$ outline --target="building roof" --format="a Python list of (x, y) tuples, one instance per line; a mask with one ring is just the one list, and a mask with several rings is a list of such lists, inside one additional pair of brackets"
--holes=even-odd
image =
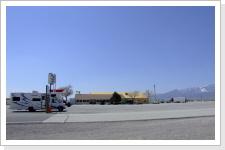
[[(101, 100), (106, 99), (110, 99), (112, 96), (112, 94), (75, 94), (75, 99), (80, 100), (85, 100), (94, 99), (98, 99), (100, 100), (103, 99)], [(121, 98), (123, 98), (123, 95), (121, 95)]]
[[(121, 98), (134, 98), (132, 97), (139, 98), (149, 98), (142, 92), (116, 92), (121, 95)], [(90, 92), (91, 95), (99, 94), (97, 95), (102, 94), (111, 94), (111, 95), (115, 92)]]

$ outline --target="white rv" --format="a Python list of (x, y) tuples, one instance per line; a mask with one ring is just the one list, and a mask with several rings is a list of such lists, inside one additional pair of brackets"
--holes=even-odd
[[(32, 111), (45, 109), (45, 102), (46, 94), (44, 93), (11, 93), (11, 96), (10, 109), (15, 110), (27, 110)], [(52, 109), (57, 109), (60, 111), (64, 111), (62, 110), (66, 108), (65, 106), (65, 103), (62, 103), (60, 95), (58, 94), (51, 93), (50, 99), (49, 105), (51, 108)]]

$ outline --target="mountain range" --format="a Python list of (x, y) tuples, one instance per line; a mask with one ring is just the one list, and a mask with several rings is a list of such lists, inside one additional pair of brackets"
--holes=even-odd
[[(160, 99), (169, 100), (172, 98), (177, 97), (184, 97), (190, 100), (214, 100), (215, 98), (215, 84), (212, 84), (208, 85), (199, 87), (187, 88), (186, 89), (178, 90), (176, 89), (166, 93), (162, 94), (157, 94), (156, 92), (156, 99)], [(153, 95), (151, 99), (154, 99), (154, 97)]]

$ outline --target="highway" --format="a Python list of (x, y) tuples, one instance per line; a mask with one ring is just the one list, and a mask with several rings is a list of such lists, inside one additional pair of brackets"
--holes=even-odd
[(190, 103), (180, 103), (158, 104), (132, 105), (74, 105), (61, 112), (54, 111), (50, 114), (46, 114), (45, 111), (30, 112), (24, 111), (13, 111), (7, 108), (7, 124), (6, 128), (7, 136), (6, 136), (8, 140), (31, 140), (29, 139), (38, 140), (42, 139), (51, 140), (96, 140), (136, 140), (140, 139), (147, 140), (211, 140), (215, 139), (215, 102), (192, 102)]

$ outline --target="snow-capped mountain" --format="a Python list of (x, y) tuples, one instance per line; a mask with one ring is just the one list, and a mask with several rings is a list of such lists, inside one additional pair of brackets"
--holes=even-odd
[(163, 99), (168, 100), (174, 97), (186, 97), (187, 99), (196, 100), (202, 100), (215, 99), (215, 84), (212, 84), (208, 85), (199, 87), (195, 87), (179, 90), (173, 90), (169, 92), (162, 94), (157, 94), (157, 99)]

